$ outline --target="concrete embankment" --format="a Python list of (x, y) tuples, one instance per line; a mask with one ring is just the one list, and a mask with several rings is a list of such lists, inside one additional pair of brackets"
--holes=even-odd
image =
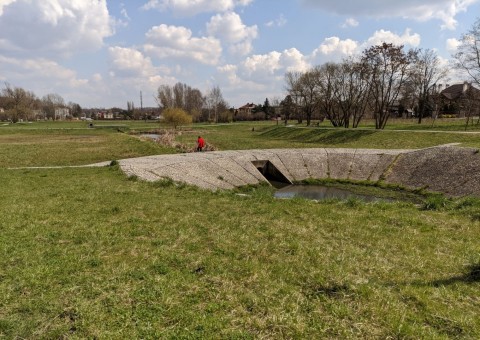
[(319, 179), (329, 178), (334, 179), (365, 180), (375, 182), (381, 180), (393, 184), (398, 184), (411, 188), (425, 188), (429, 190), (442, 192), (451, 196), (480, 195), (480, 154), (477, 149), (443, 146), (417, 150), (385, 150), (322, 148), (300, 149), (278, 149), (210, 152), (170, 155), (164, 155), (127, 159), (119, 161), (122, 170), (129, 176), (137, 176), (143, 180), (153, 181), (165, 178), (198, 186), (209, 190), (226, 189), (267, 181), (265, 173), (260, 167), (272, 169), (291, 182), (312, 178)]

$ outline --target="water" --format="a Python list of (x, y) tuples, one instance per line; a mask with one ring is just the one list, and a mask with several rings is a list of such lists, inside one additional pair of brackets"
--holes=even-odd
[(382, 198), (371, 195), (359, 194), (349, 190), (329, 186), (315, 185), (289, 185), (277, 190), (274, 195), (275, 198), (288, 198), (301, 197), (313, 200), (318, 200), (335, 199), (346, 200), (350, 198), (355, 198), (366, 202), (383, 201), (393, 201), (388, 198)]
[(149, 138), (155, 140), (159, 139), (160, 137), (160, 135), (158, 134), (141, 134), (140, 137)]

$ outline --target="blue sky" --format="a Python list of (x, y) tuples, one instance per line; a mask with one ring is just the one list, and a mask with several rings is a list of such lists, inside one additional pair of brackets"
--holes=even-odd
[(156, 106), (154, 97), (159, 86), (181, 82), (200, 89), (204, 94), (215, 86), (219, 86), (225, 99), (231, 106), (238, 107), (248, 102), (263, 103), (267, 97), (271, 100), (284, 98), (284, 74), (288, 71), (305, 71), (310, 67), (359, 53), (367, 47), (385, 41), (404, 45), (408, 48), (434, 48), (447, 64), (462, 34), (466, 32), (480, 15), (480, 0), (392, 0), (337, 1), (325, 0), (92, 0), (0, 0), (0, 82), (30, 90), (40, 97), (50, 93), (57, 93), (67, 101), (78, 103), (83, 107), (125, 107), (129, 100), (140, 106), (140, 92), (143, 92), (143, 106)]

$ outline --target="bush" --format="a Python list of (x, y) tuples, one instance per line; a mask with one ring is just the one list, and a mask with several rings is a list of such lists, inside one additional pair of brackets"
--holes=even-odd
[(192, 116), (182, 109), (178, 108), (169, 108), (165, 110), (164, 110), (162, 114), (165, 123), (172, 125), (175, 129), (178, 125), (184, 125), (191, 124), (192, 122)]

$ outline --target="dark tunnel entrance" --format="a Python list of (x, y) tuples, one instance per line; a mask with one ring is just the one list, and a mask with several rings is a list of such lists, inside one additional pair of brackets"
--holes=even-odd
[(268, 160), (258, 160), (256, 161), (252, 161), (252, 163), (258, 170), (269, 182), (273, 187), (279, 188), (287, 186), (293, 184), (290, 180)]

